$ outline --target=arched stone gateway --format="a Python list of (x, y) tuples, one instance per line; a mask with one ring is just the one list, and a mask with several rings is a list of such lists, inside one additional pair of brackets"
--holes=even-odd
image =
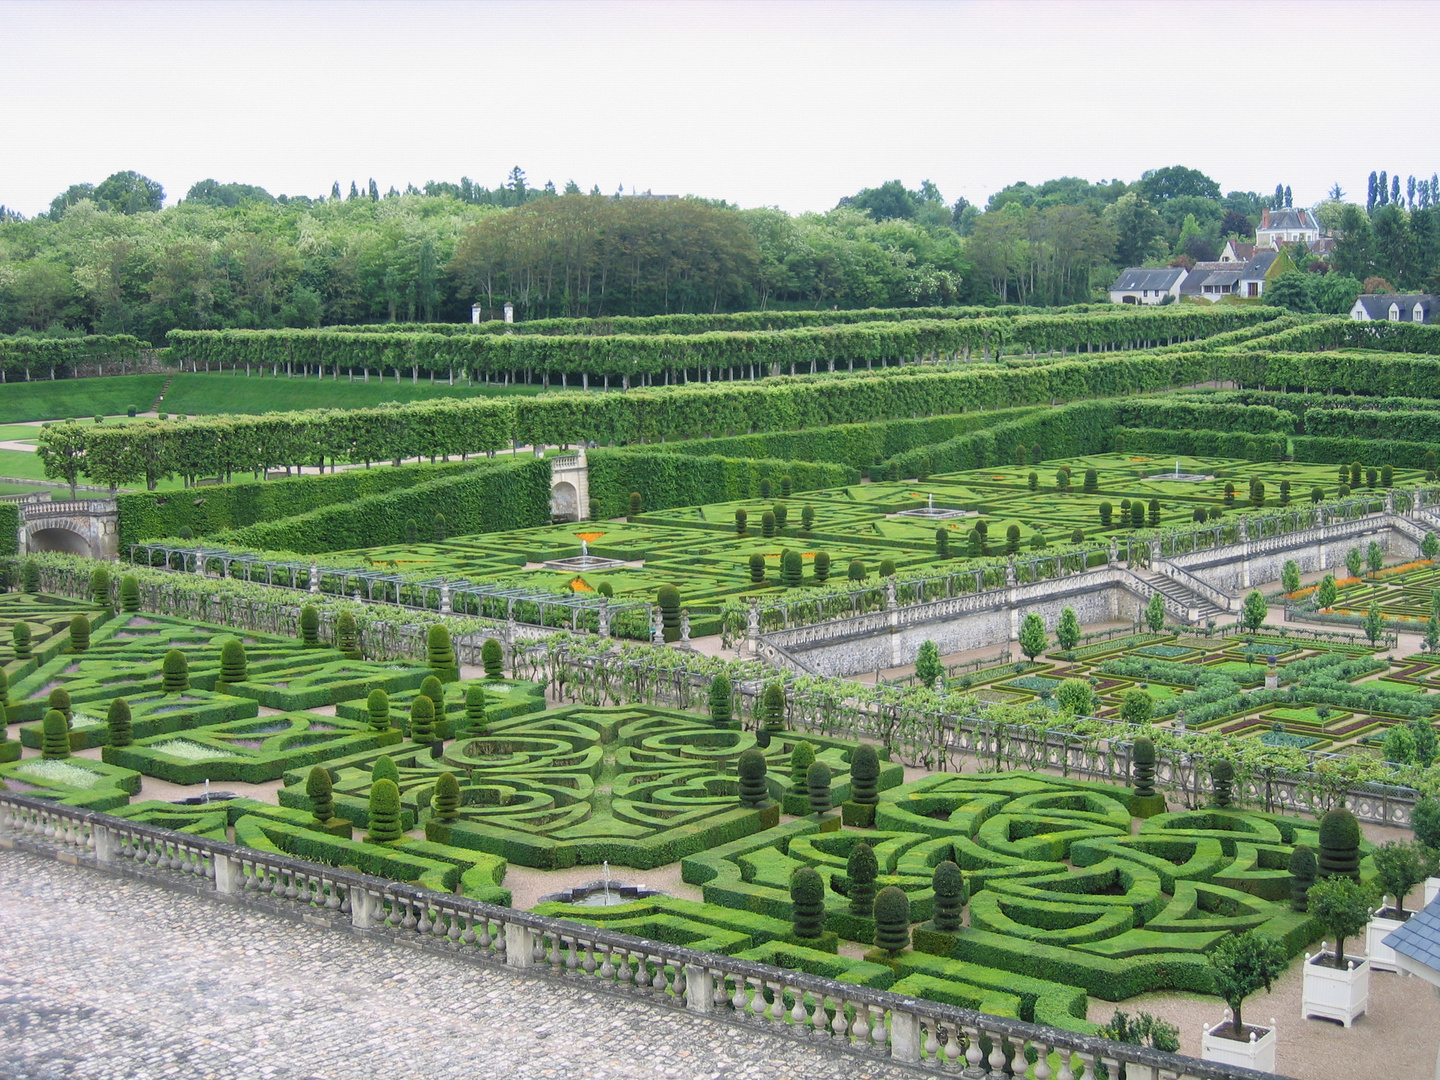
[(584, 520), (589, 517), (588, 465), (584, 450), (551, 457), (552, 481), (551, 514), (555, 522), (570, 522)]
[(118, 507), (115, 499), (56, 502), (42, 499), (21, 503), (22, 522), (18, 539), (21, 554), (49, 551), (72, 553), (103, 559), (115, 559), (118, 555)]

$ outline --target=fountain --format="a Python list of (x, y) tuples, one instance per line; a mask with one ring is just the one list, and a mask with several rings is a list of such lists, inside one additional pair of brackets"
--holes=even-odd
[(1182, 471), (1181, 464), (1177, 458), (1173, 473), (1168, 472), (1151, 475), (1145, 479), (1185, 482), (1199, 482), (1213, 480), (1214, 476), (1210, 474), (1193, 473)]
[(607, 860), (602, 863), (602, 879), (583, 885), (573, 887), (540, 897), (540, 902), (559, 902), (582, 906), (614, 906), (653, 896), (664, 896), (663, 892), (643, 886), (631, 885), (612, 881)]
[(602, 570), (625, 565), (623, 560), (600, 557), (591, 555), (588, 550), (588, 540), (581, 538), (581, 555), (547, 561), (541, 564), (545, 568), (571, 572)]
[(925, 520), (943, 520), (966, 516), (974, 512), (968, 511), (935, 507), (933, 492), (928, 494), (925, 506), (904, 510), (887, 516), (902, 517), (917, 518)]

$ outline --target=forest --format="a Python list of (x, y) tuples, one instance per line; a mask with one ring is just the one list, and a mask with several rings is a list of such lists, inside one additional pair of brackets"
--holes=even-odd
[[(160, 184), (136, 172), (116, 173), (99, 184), (75, 183), (32, 219), (0, 207), (0, 333), (43, 336), (126, 335), (159, 344), (170, 330), (304, 328), (351, 324), (464, 322), (477, 302), (488, 320), (510, 302), (520, 320), (803, 309), (1015, 304), (1046, 308), (1100, 300), (1118, 267), (1213, 260), (1228, 238), (1252, 239), (1263, 209), (1291, 205), (1291, 189), (1280, 183), (1273, 194), (1229, 191), (1198, 170), (1178, 165), (1149, 171), (1133, 182), (1062, 178), (1009, 185), (980, 206), (945, 198), (929, 180), (912, 190), (896, 179), (842, 198), (828, 212), (793, 215), (772, 207), (743, 209), (719, 200), (581, 189), (577, 183), (531, 185), (518, 166), (494, 189), (464, 179), (382, 192), (376, 182), (333, 183), (328, 196), (274, 196), (257, 185), (204, 180), (168, 206)], [(1365, 205), (1347, 201), (1338, 183), (1314, 211), (1338, 245), (1324, 259), (1295, 251), (1298, 269), (1273, 301), (1299, 311), (1336, 309), (1363, 284), (1415, 291), (1440, 289), (1440, 200), (1436, 182), (1380, 175), (1372, 176)]]

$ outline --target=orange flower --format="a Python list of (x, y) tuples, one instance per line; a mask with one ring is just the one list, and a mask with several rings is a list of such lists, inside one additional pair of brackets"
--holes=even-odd
[(573, 534), (579, 539), (588, 543), (596, 541), (605, 535), (605, 533), (593, 531)]
[(568, 584), (573, 592), (594, 592), (593, 588), (580, 577), (577, 577)]

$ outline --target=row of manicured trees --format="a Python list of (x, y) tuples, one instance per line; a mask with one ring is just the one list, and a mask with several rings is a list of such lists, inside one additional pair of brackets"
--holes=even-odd
[[(780, 584), (783, 588), (792, 589), (802, 587), (804, 583), (803, 555), (791, 549), (784, 549), (779, 558)], [(821, 551), (814, 554), (812, 582), (817, 586), (828, 583), (832, 565), (832, 558), (828, 552)], [(765, 556), (760, 553), (753, 553), (746, 559), (751, 585), (766, 585), (766, 573)], [(857, 560), (850, 565), (851, 580), (864, 580), (864, 565)], [(854, 578), (858, 566), (860, 578)]]

